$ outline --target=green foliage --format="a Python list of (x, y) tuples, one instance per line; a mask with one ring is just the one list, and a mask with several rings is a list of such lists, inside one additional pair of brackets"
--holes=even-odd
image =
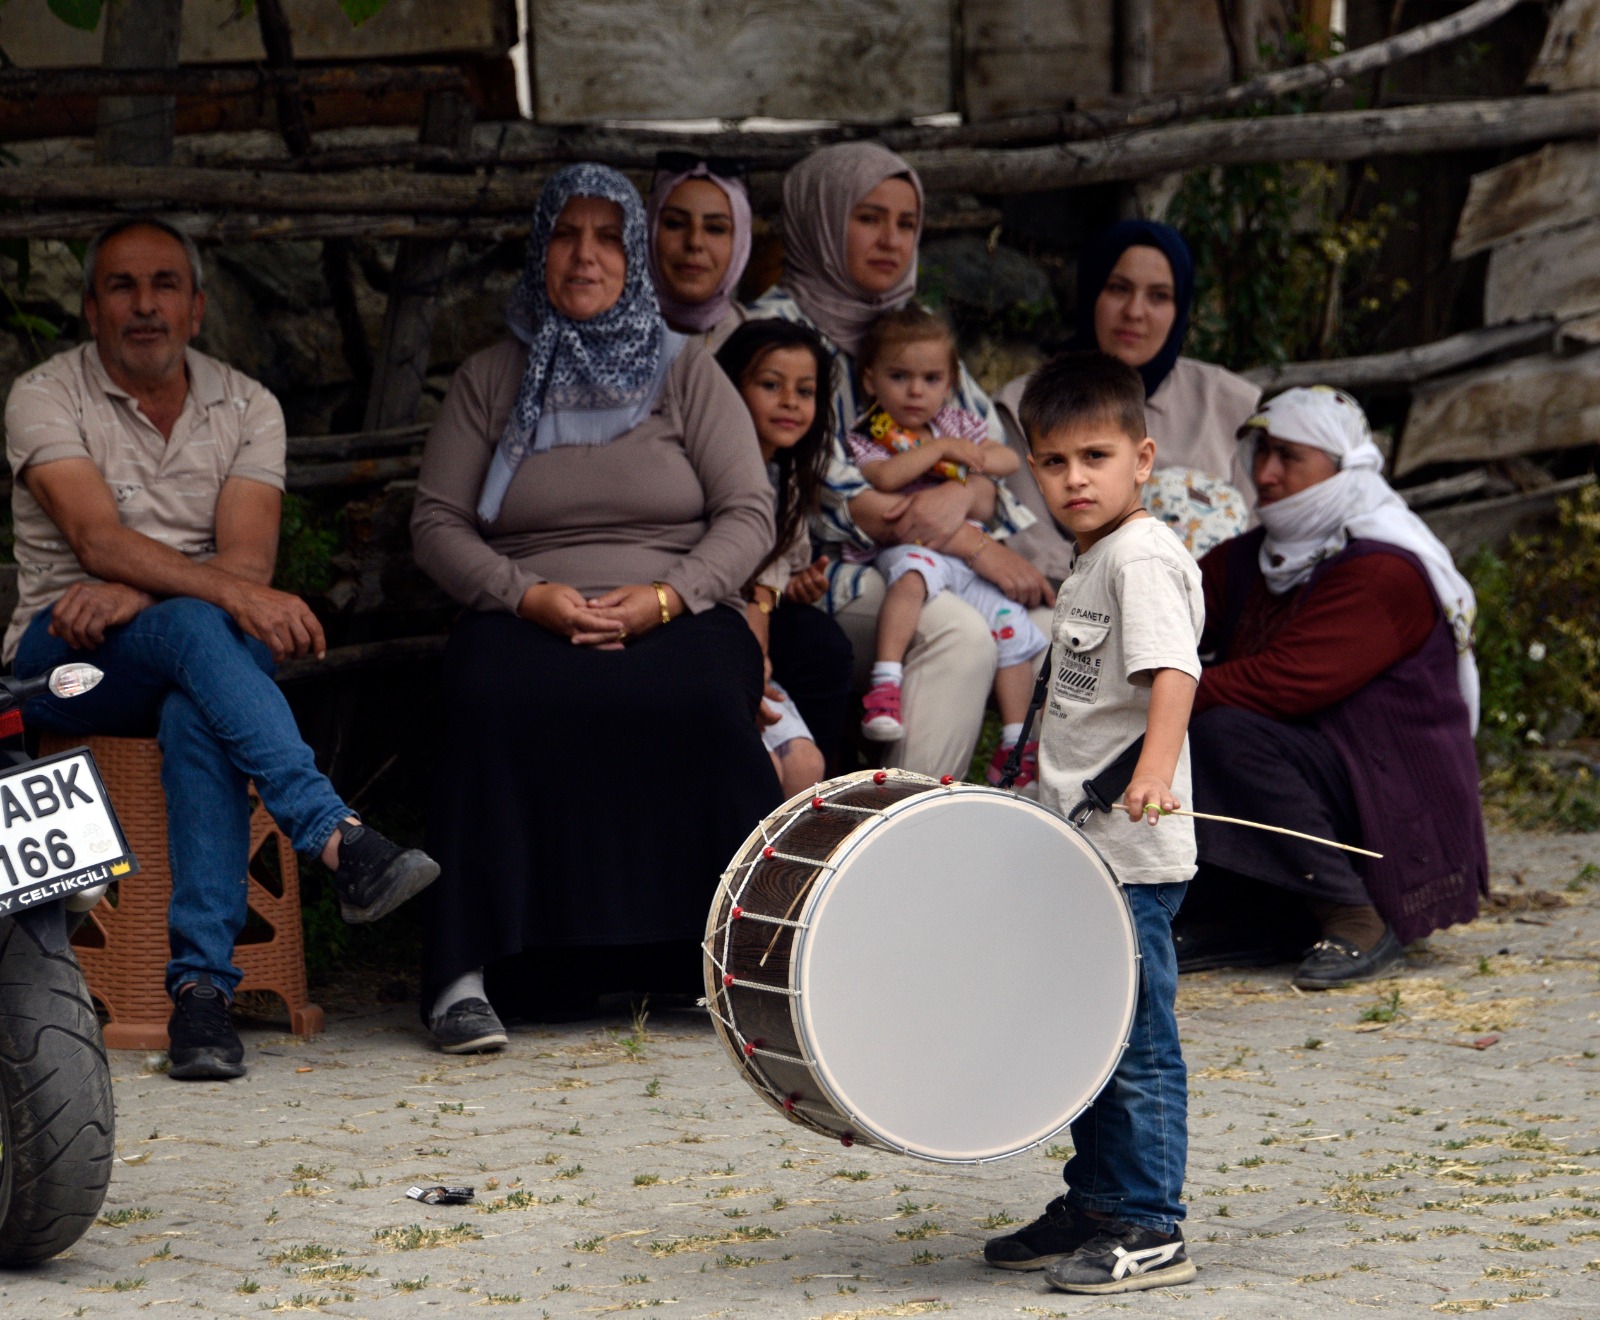
[[(1195, 259), (1196, 285), (1188, 348), (1193, 355), (1241, 369), (1251, 365), (1341, 355), (1367, 344), (1379, 318), (1410, 289), (1405, 280), (1377, 284), (1376, 262), (1389, 231), (1412, 196), (1360, 206), (1362, 192), (1377, 179), (1370, 167), (1352, 177), (1345, 168), (1309, 161), (1208, 168), (1189, 174), (1172, 203), (1167, 219), (1183, 232)], [(1258, 51), (1263, 69), (1296, 65), (1339, 52), (1341, 36), (1308, 27), (1288, 31), (1277, 46), (1263, 42)], [(1300, 113), (1318, 108), (1318, 98), (1294, 97), (1244, 113)]]
[(1482, 717), (1478, 747), (1490, 760), (1514, 760), (1519, 752), (1556, 740), (1600, 736), (1600, 486), (1590, 486), (1561, 503), (1558, 530), (1526, 539), (1515, 538), (1503, 556), (1491, 550), (1479, 551), (1465, 566), (1478, 600), (1476, 652), (1482, 687)]
[(1385, 200), (1358, 214), (1347, 214), (1344, 172), (1330, 165), (1306, 162), (1219, 167), (1192, 173), (1185, 179), (1167, 217), (1184, 234), (1195, 259), (1196, 285), (1188, 345), (1196, 356), (1236, 367), (1337, 355), (1353, 351), (1368, 339), (1376, 323), (1409, 289), (1402, 279), (1380, 288), (1374, 279), (1377, 259), (1400, 210)]
[(340, 542), (336, 519), (323, 516), (309, 500), (294, 494), (286, 494), (284, 498), (274, 585), (285, 591), (301, 595), (315, 595), (327, 590), (333, 579), (332, 555)]
[(339, 0), (339, 6), (354, 26), (360, 26), (373, 17), (384, 8), (387, 0)]
[(31, 246), (27, 238), (0, 239), (0, 258), (11, 263), (15, 270), (14, 282), (0, 282), (0, 299), (4, 299), (0, 311), (0, 328), (11, 332), (26, 340), (30, 352), (36, 360), (44, 360), (46, 346), (58, 338), (63, 328), (46, 317), (27, 310), (23, 303), (32, 272)]
[(98, 27), (103, 8), (103, 0), (47, 0), (47, 6), (54, 15), (69, 26), (91, 33)]
[(1483, 549), (1465, 565), (1478, 601), (1476, 652), (1482, 687), (1479, 751), (1486, 768), (1483, 781), (1484, 798), (1513, 825), (1587, 831), (1600, 830), (1600, 783), (1588, 768), (1563, 769), (1537, 753), (1548, 743), (1600, 736), (1600, 487), (1591, 486), (1561, 503), (1558, 529), (1548, 534), (1514, 539), (1504, 555)]

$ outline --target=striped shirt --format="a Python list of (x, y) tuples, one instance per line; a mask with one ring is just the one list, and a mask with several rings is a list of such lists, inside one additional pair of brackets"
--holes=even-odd
[[(842, 546), (875, 553), (878, 545), (857, 526), (849, 512), (849, 502), (871, 488), (850, 456), (844, 439), (873, 403), (858, 387), (856, 360), (818, 331), (819, 337), (834, 357), (834, 446), (821, 492), (821, 508), (813, 520), (812, 540), (833, 559), (830, 609), (835, 611), (859, 595), (859, 576), (863, 565), (845, 563)], [(949, 405), (983, 417), (988, 439), (999, 441), (1004, 439), (996, 407), (963, 365)], [(996, 509), (987, 529), (997, 541), (1034, 524), (1036, 517), (1011, 494), (1003, 481), (996, 481)], [(814, 326), (788, 291), (774, 286), (748, 307), (750, 318), (774, 317)]]

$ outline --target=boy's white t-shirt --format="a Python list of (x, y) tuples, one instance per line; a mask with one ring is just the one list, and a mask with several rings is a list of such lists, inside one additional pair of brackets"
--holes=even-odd
[[(1052, 671), (1040, 738), (1040, 802), (1064, 816), (1084, 798), (1083, 783), (1097, 776), (1146, 730), (1152, 672), (1166, 667), (1200, 678), (1198, 647), (1204, 619), (1204, 599), (1198, 565), (1175, 534), (1161, 520), (1138, 516), (1074, 559), (1073, 568), (1060, 587), (1053, 622)], [(1188, 817), (1164, 816), (1157, 826), (1131, 821), (1120, 807), (1107, 814), (1095, 812), (1081, 828), (1125, 885), (1188, 881), (1196, 869), (1194, 822)], [(1171, 787), (1181, 805), (1192, 807), (1189, 747), (1185, 738)]]

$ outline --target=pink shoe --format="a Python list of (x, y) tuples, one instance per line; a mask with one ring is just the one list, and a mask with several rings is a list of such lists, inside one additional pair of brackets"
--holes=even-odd
[(879, 742), (893, 742), (903, 738), (905, 730), (901, 717), (901, 686), (897, 683), (886, 681), (872, 686), (863, 698), (862, 734), (867, 740)]
[[(1039, 742), (1035, 740), (1024, 743), (1016, 780), (1011, 786), (1015, 789), (1020, 789), (1034, 782), (1038, 776)], [(997, 786), (1001, 783), (1005, 767), (1012, 749), (1009, 745), (996, 749), (986, 772), (987, 783)]]

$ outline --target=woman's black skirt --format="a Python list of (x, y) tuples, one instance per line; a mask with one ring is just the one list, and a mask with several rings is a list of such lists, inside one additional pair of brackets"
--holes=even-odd
[(456, 625), (443, 661), (443, 738), (427, 843), (443, 872), (430, 891), (432, 908), (426, 938), (423, 1003), (456, 975), (523, 954), (566, 949), (556, 962), (573, 964), (577, 949), (601, 946), (676, 946), (699, 940), (719, 875), (744, 837), (780, 800), (779, 786), (756, 726), (762, 679), (760, 650), (740, 614), (720, 606), (652, 630), (619, 652), (578, 647), (537, 625), (506, 614), (473, 613)]

